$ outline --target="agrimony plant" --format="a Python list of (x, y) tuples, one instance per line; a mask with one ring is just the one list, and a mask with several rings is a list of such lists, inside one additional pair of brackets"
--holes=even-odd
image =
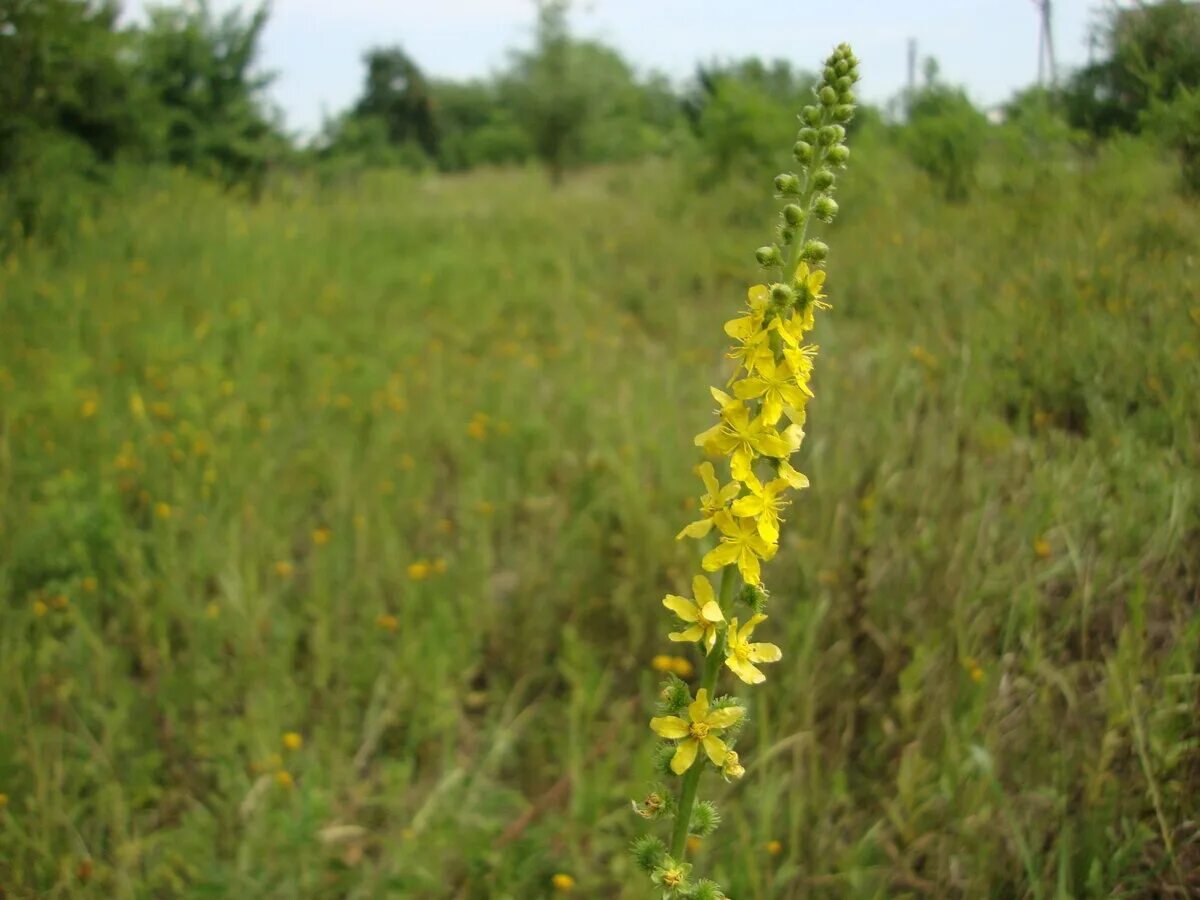
[[(756, 259), (768, 275), (768, 283), (749, 287), (746, 308), (724, 328), (735, 343), (727, 355), (735, 364), (725, 389), (712, 388), (718, 423), (695, 438), (695, 443), (720, 463), (704, 462), (696, 469), (703, 484), (699, 519), (685, 527), (677, 537), (716, 541), (702, 558), (703, 572), (721, 574), (717, 591), (704, 573), (694, 576), (691, 598), (669, 594), (661, 602), (678, 622), (669, 640), (696, 643), (705, 660), (695, 695), (684, 682), (672, 676), (662, 689), (660, 709), (649, 725), (660, 739), (655, 760), (665, 779), (677, 779), (677, 789), (658, 785), (634, 809), (647, 820), (670, 822), (669, 844), (650, 833), (639, 838), (632, 848), (636, 862), (666, 899), (713, 900), (726, 896), (716, 882), (695, 879), (686, 860), (688, 836), (707, 837), (721, 820), (714, 803), (697, 799), (700, 779), (709, 766), (730, 782), (744, 776), (743, 763), (735, 747), (746, 710), (736, 697), (716, 694), (718, 679), (724, 667), (743, 685), (757, 685), (766, 679), (760, 666), (780, 660), (782, 651), (775, 644), (755, 641), (755, 632), (767, 619), (768, 592), (762, 584), (761, 563), (774, 557), (789, 493), (808, 487), (808, 479), (788, 462), (802, 442), (810, 378), (818, 347), (805, 342), (817, 310), (829, 309), (823, 291), (827, 245), (809, 234), (814, 220), (830, 223), (839, 209), (832, 195), (839, 169), (848, 161), (845, 126), (854, 115), (858, 61), (845, 43), (832, 52), (814, 89), (816, 103), (804, 107), (793, 153), (799, 171), (777, 175), (774, 185), (782, 206), (776, 241), (757, 250)], [(743, 613), (735, 609), (735, 600), (747, 607)]]

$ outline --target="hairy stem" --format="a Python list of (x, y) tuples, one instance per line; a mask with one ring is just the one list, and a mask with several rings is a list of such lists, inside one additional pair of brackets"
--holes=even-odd
[[(700, 757), (684, 775), (677, 807), (669, 854), (677, 861), (683, 861), (686, 855), (686, 844), (692, 810), (696, 799), (698, 784), (705, 766), (702, 752)], [(722, 646), (719, 642), (706, 656), (700, 688), (706, 690), (711, 700), (723, 659)], [(734, 566), (726, 566), (722, 571), (718, 602), (723, 614), (728, 612), (728, 607), (735, 583)]]

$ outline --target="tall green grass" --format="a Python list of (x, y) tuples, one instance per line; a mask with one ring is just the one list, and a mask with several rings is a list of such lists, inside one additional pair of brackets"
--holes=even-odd
[[(642, 714), (659, 676), (650, 670), (663, 591), (682, 588), (696, 549), (672, 540), (689, 516), (691, 438), (710, 418), (704, 379), (721, 380), (722, 325), (757, 274), (744, 252), (772, 216), (759, 183), (699, 188), (672, 165), (650, 164), (587, 172), (553, 192), (536, 172), (483, 172), (455, 178), (381, 175), (330, 187), (297, 182), (250, 206), (180, 175), (158, 176), (83, 222), (69, 244), (14, 250), (0, 272), (0, 793), (0, 884), (16, 897), (524, 897), (549, 895), (554, 872), (573, 875), (579, 896), (615, 896), (630, 879), (624, 846), (641, 826), (627, 806), (651, 776)], [(699, 855), (738, 899), (815, 896), (1147, 896), (1200, 889), (1200, 673), (1200, 214), (1169, 193), (1170, 168), (1131, 143), (1052, 172), (994, 158), (972, 204), (948, 207), (886, 145), (864, 141), (844, 193), (809, 439), (799, 460), (814, 484), (795, 504), (773, 572), (788, 653), (752, 706), (750, 767), (728, 825)]]

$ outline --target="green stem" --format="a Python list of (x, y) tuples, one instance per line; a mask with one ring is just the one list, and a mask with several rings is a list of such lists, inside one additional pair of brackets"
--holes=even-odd
[[(686, 854), (686, 844), (692, 811), (696, 798), (698, 783), (705, 766), (702, 754), (684, 775), (675, 817), (669, 854), (677, 861), (684, 861)], [(719, 643), (706, 656), (700, 688), (707, 691), (711, 700), (723, 659)], [(722, 571), (718, 602), (724, 615), (727, 611), (735, 582), (733, 566), (726, 566)]]

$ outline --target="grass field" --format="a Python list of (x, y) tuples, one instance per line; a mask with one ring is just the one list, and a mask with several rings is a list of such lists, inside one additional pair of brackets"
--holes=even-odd
[[(699, 551), (672, 538), (690, 518), (696, 433), (711, 424), (709, 386), (722, 380), (723, 323), (740, 304), (771, 222), (770, 173), (700, 191), (680, 166), (657, 163), (579, 173), (555, 191), (533, 170), (284, 185), (254, 206), (181, 175), (153, 175), (79, 224), (79, 236), (55, 247), (19, 248), (0, 263), (0, 883), (10, 897), (515, 898), (550, 896), (554, 873), (570, 874), (580, 897), (646, 897), (625, 847), (644, 825), (628, 808), (651, 780), (649, 719), (666, 645), (661, 595), (686, 587)], [(751, 703), (744, 781), (719, 793), (726, 824), (697, 854), (738, 900), (792, 897), (1195, 897), (1200, 878), (1200, 212), (1171, 193), (1171, 167), (1137, 145), (1121, 144), (1059, 170), (996, 157), (971, 204), (949, 207), (881, 141), (855, 149), (831, 243), (829, 297), (801, 466), (814, 483), (795, 503), (769, 578), (775, 598), (769, 636), (785, 653)]]

